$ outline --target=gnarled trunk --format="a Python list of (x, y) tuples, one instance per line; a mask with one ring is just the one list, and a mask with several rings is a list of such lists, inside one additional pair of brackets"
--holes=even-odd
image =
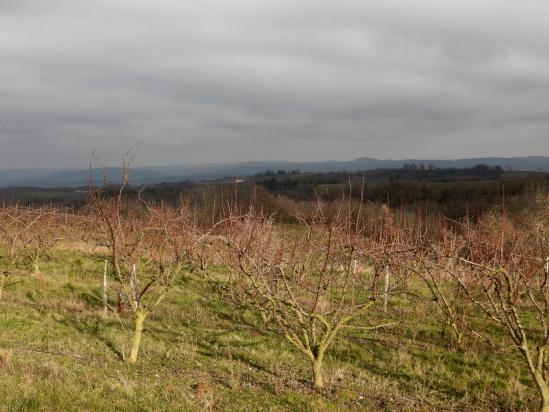
[(134, 335), (133, 339), (132, 346), (129, 358), (127, 360), (128, 363), (133, 364), (137, 362), (138, 354), (140, 346), (142, 333), (143, 329), (143, 324), (147, 314), (143, 311), (139, 311), (136, 313)]
[(519, 348), (528, 365), (530, 371), (533, 377), (541, 397), (540, 412), (549, 412), (549, 383), (544, 374), (544, 368), (545, 354), (548, 347), (542, 347), (537, 349), (538, 362), (535, 362), (528, 347), (528, 343), (524, 337), (523, 340)]
[(322, 362), (315, 359), (313, 362), (313, 375), (314, 387), (317, 389), (321, 389), (325, 386), (323, 377), (322, 372)]
[(548, 383), (539, 372), (535, 371), (537, 372), (532, 372), (541, 397), (540, 412), (549, 412), (549, 387)]
[(321, 389), (325, 387), (325, 385), (322, 371), (324, 354), (326, 347), (316, 347), (313, 353), (312, 360), (313, 380), (314, 388)]

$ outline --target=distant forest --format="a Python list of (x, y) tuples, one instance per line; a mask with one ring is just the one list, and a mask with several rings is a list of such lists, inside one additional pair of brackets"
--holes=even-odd
[[(247, 178), (229, 177), (220, 180), (197, 182), (186, 181), (129, 187), (128, 195), (136, 197), (140, 191), (142, 196), (158, 202), (176, 202), (181, 196), (189, 198), (193, 203), (200, 204), (206, 213), (217, 213), (211, 209), (224, 207), (228, 202), (244, 206), (254, 199), (264, 209), (284, 221), (291, 219), (293, 204), (300, 202), (331, 201), (350, 194), (357, 200), (361, 198), (370, 203), (385, 204), (393, 208), (423, 209), (453, 218), (461, 217), (467, 214), (474, 216), (503, 203), (510, 209), (525, 208), (536, 195), (549, 193), (549, 174), (541, 172), (525, 172), (504, 170), (499, 166), (478, 165), (470, 168), (452, 169), (441, 169), (432, 165), (408, 164), (399, 169), (383, 169), (349, 173), (345, 171), (324, 173), (305, 173), (298, 170), (269, 170)], [(0, 189), (0, 202), (27, 204), (57, 204), (78, 208), (84, 206), (87, 200), (87, 187), (76, 189), (62, 189), (12, 188)]]
[(326, 200), (332, 200), (350, 191), (355, 198), (363, 197), (366, 201), (384, 203), (392, 207), (428, 206), (448, 216), (458, 217), (468, 213), (480, 213), (494, 205), (507, 201), (510, 207), (518, 207), (525, 198), (541, 193), (547, 193), (549, 189), (549, 174), (538, 172), (519, 172), (505, 171), (497, 166), (478, 165), (470, 168), (456, 169), (441, 169), (431, 166), (410, 164), (400, 169), (388, 169), (351, 173), (343, 172), (303, 174), (298, 171), (269, 171), (255, 175), (253, 182), (273, 194), (279, 194), (298, 201), (309, 201), (319, 198)]

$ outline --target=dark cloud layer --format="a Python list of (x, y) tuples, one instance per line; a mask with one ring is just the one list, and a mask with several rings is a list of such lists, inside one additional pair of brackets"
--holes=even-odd
[(290, 160), (347, 159), (363, 156), (386, 158), (448, 158), (489, 155), (549, 155), (549, 2), (541, 0), (414, 1), (233, 0), (229, 1), (133, 0), (54, 0), (0, 0), (0, 168), (82, 167), (92, 147), (96, 147), (107, 163), (115, 163), (125, 149), (144, 140), (140, 164), (173, 164), (278, 159)]

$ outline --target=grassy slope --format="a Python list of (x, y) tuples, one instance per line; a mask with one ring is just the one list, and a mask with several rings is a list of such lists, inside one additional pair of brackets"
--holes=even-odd
[[(464, 354), (451, 350), (439, 335), (440, 321), (432, 304), (415, 305), (413, 311), (405, 301), (399, 307), (407, 317), (405, 322), (390, 329), (359, 334), (347, 332), (330, 351), (326, 361), (327, 389), (322, 394), (309, 389), (309, 364), (280, 338), (257, 330), (258, 321), (253, 313), (238, 309), (221, 302), (202, 279), (190, 273), (180, 280), (159, 312), (146, 321), (140, 363), (132, 368), (121, 361), (122, 351), (127, 350), (130, 333), (130, 319), (100, 316), (101, 305), (90, 294), (98, 295), (102, 258), (75, 252), (65, 252), (60, 258), (44, 267), (47, 282), (31, 277), (5, 291), (0, 307), (0, 411), (117, 410), (152, 411), (201, 410), (430, 410), (536, 410), (536, 394), (523, 364), (513, 350), (491, 350), (477, 340), (470, 344), (471, 349)], [(6, 350), (14, 351), (11, 361), (5, 361)], [(371, 313), (373, 324), (379, 314)]]

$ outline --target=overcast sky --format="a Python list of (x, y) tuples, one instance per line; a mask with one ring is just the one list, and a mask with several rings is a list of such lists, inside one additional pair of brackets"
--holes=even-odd
[(263, 160), (301, 160), (352, 159), (365, 156), (381, 158), (451, 158), (493, 155), (549, 155), (549, 0), (379, 0), (375, 1), (269, 0), (188, 1), (184, 0), (0, 0), (0, 168), (85, 167), (92, 147), (96, 147), (106, 163), (115, 165), (123, 151), (143, 140), (138, 164), (156, 165)]

